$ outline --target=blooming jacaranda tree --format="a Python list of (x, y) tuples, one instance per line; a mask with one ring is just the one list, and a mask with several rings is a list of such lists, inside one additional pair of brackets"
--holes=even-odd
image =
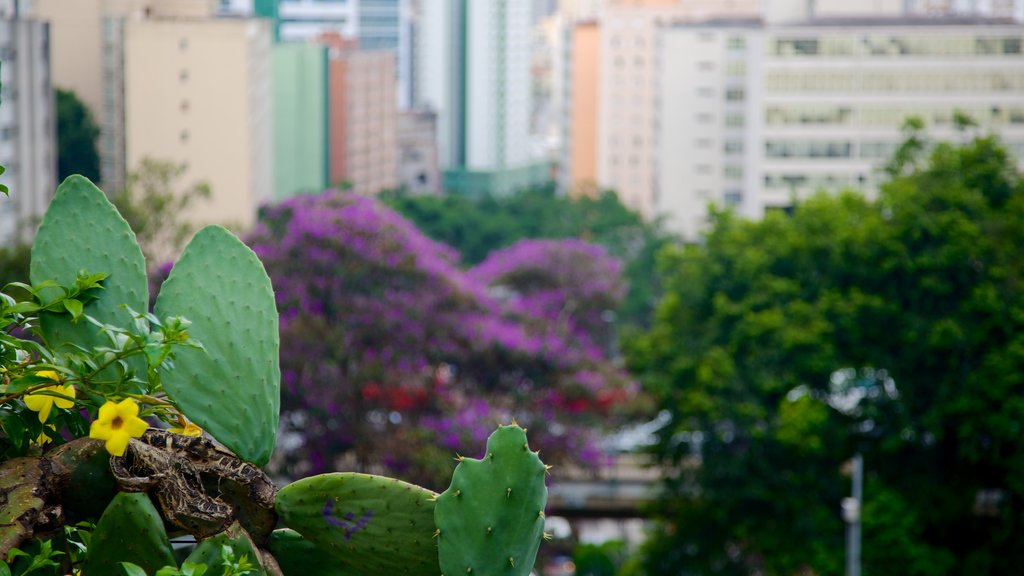
[[(470, 274), (460, 269), (457, 252), (426, 237), (409, 222), (374, 199), (334, 192), (293, 198), (264, 210), (260, 224), (248, 238), (274, 282), (281, 319), (282, 419), (286, 474), (298, 474), (350, 465), (363, 470), (401, 472), (427, 483), (442, 472), (436, 452), (472, 447), (497, 421), (515, 418), (531, 429), (531, 439), (554, 460), (565, 456), (593, 458), (592, 417), (628, 394), (630, 380), (610, 362), (600, 341), (600, 311), (616, 304), (623, 292), (618, 263), (590, 245), (572, 240), (552, 242), (555, 250), (516, 255), (507, 269), (486, 262)], [(550, 289), (536, 289), (511, 281), (527, 273), (528, 264)], [(578, 309), (568, 316), (553, 313), (559, 298)]]

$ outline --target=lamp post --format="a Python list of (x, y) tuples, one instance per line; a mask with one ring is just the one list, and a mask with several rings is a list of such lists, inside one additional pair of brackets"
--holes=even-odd
[(863, 456), (858, 453), (852, 458), (852, 496), (843, 499), (841, 504), (843, 520), (847, 523), (846, 532), (846, 576), (861, 576), (860, 558), (861, 544), (861, 507), (863, 499)]

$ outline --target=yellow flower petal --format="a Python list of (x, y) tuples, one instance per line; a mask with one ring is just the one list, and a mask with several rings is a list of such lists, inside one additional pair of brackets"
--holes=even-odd
[[(75, 404), (72, 399), (76, 396), (75, 388), (71, 385), (63, 386), (56, 385), (44, 387), (31, 394), (26, 395), (23, 399), (28, 408), (39, 413), (40, 422), (46, 423), (55, 403), (57, 407), (65, 409), (70, 408)], [(56, 382), (60, 382), (58, 373), (48, 370), (36, 372), (37, 376), (46, 377)], [(39, 392), (50, 392), (69, 397), (68, 399), (60, 398), (46, 394), (39, 394)]]
[(74, 386), (70, 385), (62, 387), (54, 387), (54, 392), (57, 392), (69, 398), (53, 398), (54, 403), (58, 408), (67, 409), (73, 407), (74, 403), (73, 399), (76, 398), (76, 392)]
[(105, 448), (111, 455), (120, 457), (124, 455), (130, 438), (127, 434), (115, 434), (105, 441)]
[[(31, 410), (38, 412), (39, 422), (46, 422), (52, 409), (54, 397), (41, 394), (28, 394), (23, 399), (27, 407)], [(48, 387), (41, 390), (49, 390), (56, 387)]]
[(55, 382), (61, 382), (61, 378), (57, 372), (52, 370), (43, 370), (35, 373), (38, 377), (46, 378)]
[(198, 426), (192, 422), (188, 422), (184, 428), (170, 428), (169, 431), (173, 433), (189, 436), (196, 437), (201, 437), (204, 431)]
[(129, 398), (119, 403), (108, 401), (100, 408), (98, 417), (90, 426), (90, 438), (105, 440), (108, 452), (116, 456), (123, 456), (131, 437), (140, 437), (146, 430), (148, 426), (144, 420), (138, 418), (139, 408), (133, 399)]

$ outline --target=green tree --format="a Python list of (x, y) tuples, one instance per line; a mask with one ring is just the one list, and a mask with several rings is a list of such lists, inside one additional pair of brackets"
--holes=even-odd
[(58, 179), (61, 180), (73, 174), (80, 174), (95, 182), (100, 180), (100, 165), (97, 144), (100, 131), (91, 112), (75, 93), (67, 90), (56, 89), (57, 131), (57, 149)]
[(661, 434), (658, 452), (668, 470), (667, 499), (658, 507), (670, 529), (650, 542), (645, 561), (650, 574), (840, 574), (843, 560), (843, 525), (838, 512), (841, 498), (850, 491), (843, 464), (856, 451), (865, 455), (864, 571), (874, 574), (1014, 574), (1024, 562), (1024, 377), (1024, 184), (1007, 152), (994, 136), (978, 136), (959, 144), (922, 142), (920, 131), (910, 126), (908, 142), (877, 202), (855, 194), (819, 195), (797, 204), (791, 214), (774, 213), (755, 223), (717, 212), (705, 244), (670, 251), (665, 257), (666, 292), (651, 330), (628, 346), (628, 362), (674, 417)]
[(186, 211), (202, 200), (208, 199), (211, 193), (209, 185), (204, 182), (192, 183), (183, 188), (180, 182), (186, 171), (186, 167), (168, 161), (144, 158), (135, 171), (128, 174), (126, 189), (111, 195), (111, 200), (133, 229), (147, 261), (153, 266), (168, 262), (179, 254), (186, 241), (192, 236), (197, 227), (186, 219)]
[(656, 255), (661, 248), (676, 241), (658, 222), (647, 222), (636, 212), (625, 207), (614, 192), (606, 191), (593, 197), (570, 198), (556, 193), (552, 187), (528, 190), (503, 198), (486, 197), (475, 199), (457, 196), (423, 196), (395, 194), (387, 198), (389, 204), (412, 221), (429, 236), (459, 249), (464, 265), (474, 265), (480, 262), (492, 251), (507, 247), (523, 239), (576, 237), (605, 246), (611, 254), (625, 262), (624, 274), (629, 284), (629, 290), (618, 313), (619, 325), (647, 326), (660, 290), (660, 281), (656, 272)]

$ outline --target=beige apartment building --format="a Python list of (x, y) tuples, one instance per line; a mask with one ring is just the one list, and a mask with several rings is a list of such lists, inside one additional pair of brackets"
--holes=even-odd
[(135, 166), (146, 156), (185, 164), (187, 180), (209, 183), (213, 196), (185, 217), (198, 224), (215, 223), (245, 229), (254, 223), (259, 205), (270, 200), (272, 191), (271, 126), (271, 26), (267, 20), (177, 17), (126, 20), (124, 24), (124, 89), (125, 151), (128, 166)]
[(217, 0), (30, 0), (27, 5), (29, 15), (50, 25), (50, 50), (53, 86), (74, 92), (90, 109), (101, 130), (99, 147), (102, 185), (109, 190), (118, 190), (124, 187), (126, 171), (133, 167), (125, 165), (124, 112), (123, 28), (125, 20), (153, 18), (205, 18), (213, 14)]
[[(597, 168), (597, 182), (600, 186), (616, 189), (624, 203), (648, 217), (654, 216), (655, 129), (657, 54), (657, 32), (660, 26), (676, 23), (694, 22), (713, 18), (758, 17), (761, 3), (756, 0), (608, 0), (600, 19), (600, 51)], [(575, 147), (581, 145), (574, 141), (568, 145)]]

